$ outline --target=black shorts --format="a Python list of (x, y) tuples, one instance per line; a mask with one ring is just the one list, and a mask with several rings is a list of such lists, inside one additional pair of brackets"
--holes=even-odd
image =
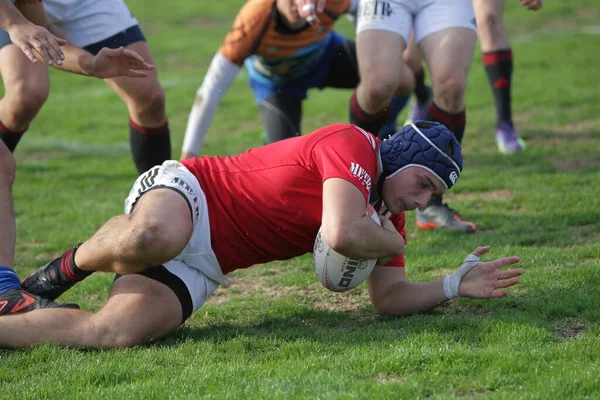
[(143, 41), (145, 43), (146, 39), (138, 24), (119, 33), (99, 42), (88, 45), (83, 48), (91, 53), (95, 55), (103, 48), (107, 47), (113, 49), (121, 47), (125, 47), (133, 43)]
[[(171, 289), (179, 299), (182, 310), (182, 324), (191, 316), (193, 309), (193, 305), (192, 298), (188, 289), (184, 282), (178, 277), (167, 270), (164, 266), (160, 265), (160, 266), (151, 267), (137, 273), (138, 274), (152, 279), (165, 285)], [(115, 273), (115, 281), (123, 276)]]

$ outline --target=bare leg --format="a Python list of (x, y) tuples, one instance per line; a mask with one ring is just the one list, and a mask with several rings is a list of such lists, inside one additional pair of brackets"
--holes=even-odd
[(1, 140), (0, 143), (0, 266), (13, 267), (16, 238), (16, 229), (12, 193), (12, 187), (15, 177), (15, 162), (11, 153)]
[[(165, 95), (163, 90), (159, 83), (156, 69), (152, 71), (147, 71), (149, 75), (146, 79), (142, 79), (123, 77), (105, 80), (125, 102), (127, 105), (131, 119), (138, 125), (145, 127), (152, 128), (160, 127), (166, 124), (165, 101)], [(149, 64), (156, 64), (147, 42), (136, 42), (127, 46), (127, 48), (136, 52), (142, 56)]]
[(361, 108), (369, 114), (375, 114), (385, 109), (394, 95), (410, 95), (414, 87), (414, 79), (412, 73), (402, 58), (402, 53), (406, 47), (406, 41), (398, 34), (382, 30), (368, 30), (360, 33), (356, 39), (359, 69), (361, 81), (357, 88), (357, 99)]
[(434, 102), (441, 108), (449, 113), (457, 113), (465, 109), (465, 94), (467, 82), (467, 77), (473, 57), (476, 33), (470, 29), (457, 27), (443, 30), (426, 37), (418, 44), (424, 56), (431, 76), (434, 92)]
[[(154, 166), (161, 164), (165, 161), (171, 159), (171, 150), (170, 133), (165, 111), (165, 97), (164, 92), (158, 81), (157, 71), (149, 71), (149, 76), (144, 79), (139, 79), (123, 77), (105, 80), (124, 101), (127, 105), (130, 117), (129, 130), (130, 144), (134, 162), (140, 175)], [(135, 42), (126, 47), (137, 52), (149, 63), (154, 63), (154, 59), (146, 42)]]
[(109, 300), (99, 312), (95, 314), (79, 310), (65, 309), (52, 309), (36, 310), (20, 315), (0, 317), (0, 347), (9, 348), (23, 348), (46, 343), (72, 347), (112, 348), (119, 347), (132, 347), (164, 336), (174, 331), (182, 322), (181, 304), (174, 292), (164, 284), (140, 275), (123, 276), (115, 282), (112, 288)]
[(477, 34), (479, 38), (482, 52), (489, 52), (506, 49), (510, 48), (509, 38), (503, 23), (502, 16), (502, 12), (504, 0), (473, 0), (473, 4), (477, 23)]
[(172, 259), (184, 249), (191, 235), (193, 227), (188, 204), (180, 194), (170, 189), (155, 189), (143, 195), (136, 206), (132, 214), (114, 217), (107, 222), (87, 241), (80, 246), (74, 259), (78, 267), (85, 271), (100, 271), (115, 272), (121, 274), (132, 274), (151, 266), (160, 265)]
[(12, 152), (15, 148), (23, 133), (37, 114), (48, 97), (49, 85), (47, 67), (41, 63), (32, 63), (16, 45), (7, 45), (0, 50), (0, 68), (5, 88), (5, 95), (0, 101), (0, 122), (4, 127), (0, 129), (0, 138)]

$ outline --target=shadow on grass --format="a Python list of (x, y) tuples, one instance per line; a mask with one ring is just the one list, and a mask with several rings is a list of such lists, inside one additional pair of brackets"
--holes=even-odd
[(163, 340), (153, 345), (161, 347), (177, 346), (190, 341), (224, 343), (243, 337), (253, 337), (286, 341), (306, 340), (327, 344), (348, 346), (364, 344), (368, 342), (390, 343), (416, 336), (431, 334), (445, 336), (454, 341), (478, 343), (490, 341), (490, 334), (505, 334), (508, 327), (513, 326), (516, 331), (527, 327), (546, 331), (549, 338), (558, 341), (572, 338), (594, 324), (600, 317), (600, 309), (596, 301), (600, 294), (600, 275), (596, 282), (591, 282), (576, 290), (564, 289), (531, 292), (525, 295), (505, 298), (500, 300), (460, 300), (429, 312), (405, 317), (376, 316), (370, 307), (364, 307), (352, 313), (336, 311), (311, 309), (309, 304), (286, 309), (285, 305), (272, 304), (273, 309), (257, 309), (252, 321), (240, 322), (228, 322), (224, 320), (206, 323), (204, 327), (195, 325), (203, 321), (188, 323)]

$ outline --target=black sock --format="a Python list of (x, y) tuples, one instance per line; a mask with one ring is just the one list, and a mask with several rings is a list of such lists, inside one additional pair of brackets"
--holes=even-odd
[(156, 165), (160, 165), (165, 161), (171, 159), (171, 151), (170, 134), (167, 122), (162, 127), (154, 128), (145, 128), (137, 125), (130, 118), (129, 122), (130, 132), (130, 145), (135, 165), (140, 175)]
[(461, 143), (464, 135), (466, 123), (466, 111), (464, 110), (456, 114), (452, 114), (440, 108), (433, 102), (432, 102), (427, 111), (426, 120), (438, 122), (444, 124), (449, 130), (453, 132), (459, 143)]
[(59, 273), (66, 281), (71, 282), (77, 282), (82, 280), (93, 273), (93, 271), (85, 271), (78, 268), (75, 262), (75, 254), (80, 244), (79, 244), (74, 247), (66, 251), (59, 260)]
[(358, 103), (356, 95), (356, 91), (354, 91), (350, 99), (349, 114), (350, 123), (354, 124), (371, 133), (377, 135), (386, 122), (387, 116), (387, 108), (373, 115), (367, 113), (362, 109)]
[(1, 139), (12, 153), (21, 139), (26, 130), (20, 132), (16, 132), (9, 129), (3, 124), (0, 121), (0, 141)]
[(431, 88), (425, 84), (425, 73), (422, 67), (420, 70), (414, 73), (415, 79), (415, 88), (414, 92), (416, 97), (419, 104), (426, 104), (430, 97), (431, 93)]
[(511, 49), (491, 52), (482, 54), (483, 62), (494, 96), (498, 125), (504, 121), (512, 125), (511, 98), (511, 81), (513, 66), (512, 54)]

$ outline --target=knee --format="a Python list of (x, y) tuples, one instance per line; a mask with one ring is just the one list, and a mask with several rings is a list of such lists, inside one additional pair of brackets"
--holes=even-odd
[(2, 121), (5, 125), (18, 127), (27, 126), (39, 111), (48, 98), (49, 90), (48, 85), (37, 85), (29, 83), (21, 83), (16, 85), (17, 87), (7, 93), (8, 101), (11, 111), (7, 121)]
[(156, 115), (165, 115), (165, 103), (166, 105), (164, 89), (158, 84), (150, 85), (148, 89), (137, 92), (135, 96), (131, 101), (130, 108), (135, 115), (140, 119), (150, 116), (155, 118)]
[(123, 232), (124, 236), (119, 242), (119, 248), (115, 251), (120, 255), (120, 261), (113, 268), (114, 272), (124, 275), (138, 272), (150, 266), (156, 265), (160, 265), (176, 257), (185, 247), (192, 232), (185, 232), (185, 229), (181, 229), (174, 224), (167, 226), (164, 221), (146, 215), (142, 218), (131, 217), (129, 225)]
[(501, 16), (492, 11), (485, 11), (479, 16), (479, 20), (477, 22), (477, 29), (487, 33), (492, 34), (500, 32), (503, 30), (503, 24)]
[(434, 94), (436, 103), (447, 111), (452, 113), (461, 111), (464, 107), (464, 95), (466, 88), (466, 77), (460, 76), (457, 74), (450, 75), (439, 81), (437, 85), (434, 85)]
[(362, 82), (364, 89), (364, 99), (367, 104), (362, 105), (370, 112), (375, 112), (383, 110), (389, 103), (396, 92), (396, 88), (398, 87), (399, 81), (394, 77), (382, 75), (383, 76), (378, 76), (366, 77)]

